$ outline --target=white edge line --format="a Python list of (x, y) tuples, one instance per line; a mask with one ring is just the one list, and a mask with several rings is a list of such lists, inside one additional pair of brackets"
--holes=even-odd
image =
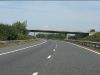
[(87, 48), (79, 45), (73, 43), (67, 42), (68, 43), (72, 44), (78, 47), (83, 48), (86, 50), (87, 50), (100, 55), (100, 52), (95, 51), (92, 49)]
[(35, 72), (31, 75), (38, 75), (38, 72)]
[(3, 53), (0, 54), (1, 55), (3, 55), (15, 52), (27, 49), (33, 47), (46, 43), (47, 41), (43, 42), (42, 43), (31, 46), (19, 49), (7, 52)]

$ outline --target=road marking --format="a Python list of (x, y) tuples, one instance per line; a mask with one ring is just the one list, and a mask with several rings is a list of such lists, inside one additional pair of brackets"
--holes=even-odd
[(47, 42), (47, 41), (43, 42), (42, 43), (31, 46), (19, 49), (7, 52), (3, 53), (0, 54), (0, 55), (4, 55), (15, 52), (27, 49), (33, 47), (38, 46)]
[(50, 55), (46, 58), (49, 59), (51, 58), (51, 55)]
[(55, 52), (55, 49), (52, 50)]
[(92, 52), (100, 55), (100, 52), (95, 51), (95, 50), (84, 47), (73, 43), (67, 42), (68, 43), (69, 43), (76, 46), (84, 49)]
[(38, 72), (35, 72), (31, 75), (38, 75)]

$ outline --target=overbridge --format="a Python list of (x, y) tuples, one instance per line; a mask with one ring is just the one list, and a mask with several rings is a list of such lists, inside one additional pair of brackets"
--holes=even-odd
[(64, 31), (52, 30), (28, 30), (28, 32), (40, 32), (53, 33), (61, 33), (65, 34), (66, 39), (68, 39), (68, 35), (66, 34), (82, 34), (88, 36), (90, 34), (86, 32), (76, 32)]

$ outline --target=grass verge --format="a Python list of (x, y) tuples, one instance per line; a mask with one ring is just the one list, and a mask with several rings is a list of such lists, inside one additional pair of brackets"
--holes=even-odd
[(37, 41), (39, 39), (31, 39), (29, 40), (16, 40), (15, 42), (7, 43), (0, 43), (0, 48), (8, 46), (13, 46), (17, 45), (24, 44), (31, 42)]

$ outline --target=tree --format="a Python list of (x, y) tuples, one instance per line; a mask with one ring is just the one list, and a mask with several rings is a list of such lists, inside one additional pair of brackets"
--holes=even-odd
[(27, 23), (25, 21), (21, 23), (22, 22), (18, 21), (12, 24), (12, 26), (14, 31), (17, 36), (17, 39), (24, 39), (22, 38), (26, 35), (28, 35), (27, 28), (26, 30)]
[(28, 33), (26, 27), (27, 24), (26, 21), (22, 22), (18, 21), (12, 24), (13, 25), (3, 24), (1, 22), (0, 27), (0, 40), (10, 40), (23, 39), (27, 37), (28, 35)]

